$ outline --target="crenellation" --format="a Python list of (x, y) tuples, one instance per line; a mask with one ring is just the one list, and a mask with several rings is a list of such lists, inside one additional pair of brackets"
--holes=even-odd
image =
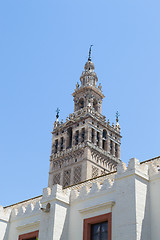
[(118, 164), (117, 167), (117, 173), (119, 174), (124, 173), (127, 169), (126, 163), (122, 162)]
[(53, 186), (51, 190), (51, 195), (54, 196), (58, 193), (62, 194), (63, 192), (62, 186), (57, 184)]
[(132, 158), (129, 160), (128, 167), (126, 167), (126, 164), (121, 162), (117, 166), (117, 174), (116, 178), (117, 178), (124, 176), (129, 176), (131, 173), (131, 176), (134, 172), (135, 173), (142, 177), (146, 179), (149, 179), (148, 170), (148, 165), (146, 164), (144, 165), (140, 164), (139, 160), (135, 158)]
[(26, 214), (30, 214), (34, 209), (34, 205), (35, 204), (31, 203), (27, 205), (26, 208), (25, 212)]
[(140, 164), (139, 160), (135, 158), (131, 158), (129, 161), (127, 170), (131, 170), (134, 169), (139, 168)]
[(103, 191), (108, 189), (112, 187), (113, 185), (113, 181), (110, 181), (112, 180), (108, 178), (106, 179), (105, 179), (100, 190)]
[[(58, 199), (63, 201), (65, 198), (65, 202), (66, 200), (68, 203), (70, 195), (70, 191), (69, 189), (65, 189), (63, 190), (61, 185), (57, 184), (51, 187), (53, 188), (50, 188), (49, 193), (50, 194), (45, 195), (47, 194), (43, 194), (43, 196), (41, 200), (41, 204), (45, 204), (44, 203), (53, 201), (54, 199)], [(48, 188), (46, 188), (45, 190), (44, 188), (44, 193), (48, 192)]]
[[(72, 202), (76, 200), (76, 199), (78, 200), (82, 199), (81, 200), (85, 199), (90, 198), (94, 195), (100, 194), (100, 192), (107, 191), (111, 191), (111, 189), (113, 186), (114, 180), (109, 178), (106, 178), (106, 175), (102, 182), (100, 181), (96, 182), (92, 181), (91, 182), (87, 184), (89, 185), (83, 184), (82, 183), (81, 188), (79, 188), (71, 187), (72, 191), (71, 189), (70, 201)], [(77, 187), (79, 187), (78, 185)]]
[(151, 177), (160, 173), (160, 172), (156, 164), (152, 163), (150, 164), (149, 165), (149, 176)]
[(12, 218), (15, 218), (17, 216), (18, 212), (18, 208), (13, 208), (12, 211)]
[(49, 187), (45, 188), (43, 190), (43, 197), (49, 197), (47, 196), (51, 195), (51, 188)]
[(40, 199), (39, 201), (35, 201), (33, 207), (34, 205), (33, 212), (36, 212), (40, 210), (41, 206)]
[(19, 207), (18, 210), (17, 217), (19, 217), (23, 215), (24, 215), (24, 214), (26, 211), (26, 206), (23, 206), (23, 205)]
[(73, 190), (73, 189), (76, 190), (80, 191), (80, 190), (83, 186), (87, 186), (90, 189), (91, 188), (93, 183), (99, 183), (101, 187), (106, 179), (107, 180), (111, 183), (112, 186), (113, 184), (113, 183), (115, 180), (116, 172), (112, 172), (114, 173), (111, 173), (99, 176), (95, 178), (82, 182), (76, 185), (71, 185), (73, 186), (68, 187), (68, 189)]
[(5, 222), (9, 221), (10, 216), (11, 212), (11, 208), (4, 208), (4, 207), (0, 205), (0, 222), (2, 220), (3, 221), (7, 221)]
[(78, 198), (79, 194), (79, 192), (77, 190), (73, 189), (72, 191), (71, 189), (70, 201), (72, 202)]
[(89, 194), (94, 194), (100, 191), (101, 188), (100, 183), (96, 182), (94, 183), (93, 183), (91, 188), (89, 192)]
[(22, 217), (26, 217), (28, 215), (32, 215), (38, 212), (39, 212), (40, 208), (41, 208), (40, 199), (36, 200), (38, 201), (35, 200), (27, 202), (21, 205), (20, 203), (19, 205), (12, 208), (12, 219)]
[(79, 192), (78, 199), (85, 199), (86, 195), (87, 196), (89, 192), (89, 188), (88, 187), (84, 185), (80, 190)]

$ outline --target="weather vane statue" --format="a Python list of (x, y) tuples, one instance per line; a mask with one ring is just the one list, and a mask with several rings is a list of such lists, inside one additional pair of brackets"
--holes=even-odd
[(60, 110), (58, 107), (56, 110), (57, 115), (56, 113), (56, 118), (58, 119), (59, 118), (59, 114)]
[(116, 113), (116, 122), (120, 121), (119, 120), (119, 117), (120, 115), (118, 111)]
[(90, 45), (89, 52), (88, 62), (89, 61), (91, 61), (91, 49), (93, 45)]

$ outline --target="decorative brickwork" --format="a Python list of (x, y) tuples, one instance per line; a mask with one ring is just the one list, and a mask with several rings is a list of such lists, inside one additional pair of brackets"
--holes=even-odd
[(81, 181), (81, 178), (82, 166), (77, 166), (79, 167), (75, 167), (74, 170), (74, 182), (73, 180), (74, 184), (75, 184)]
[(101, 175), (104, 175), (106, 172), (102, 170), (101, 171)]
[(98, 168), (97, 168), (93, 166), (92, 167), (92, 178), (99, 176), (98, 175)]
[(65, 170), (63, 176), (63, 187), (65, 187), (69, 185), (70, 185), (71, 177), (71, 169), (67, 169), (69, 170)]
[(53, 185), (56, 184), (60, 184), (60, 173), (56, 174), (55, 173), (53, 180)]

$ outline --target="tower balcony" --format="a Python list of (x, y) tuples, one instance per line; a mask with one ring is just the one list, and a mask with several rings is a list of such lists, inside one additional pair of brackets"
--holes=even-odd
[(84, 148), (87, 147), (89, 147), (91, 150), (92, 151), (101, 156), (101, 159), (113, 162), (116, 164), (120, 163), (121, 161), (121, 160), (114, 156), (110, 153), (107, 151), (102, 149), (96, 145), (88, 141), (84, 141), (86, 142), (80, 143), (77, 145), (75, 145), (70, 148), (60, 151), (51, 155), (51, 161), (54, 160), (60, 159), (64, 157), (72, 155), (73, 156), (75, 152), (77, 156), (78, 151), (80, 155), (81, 154), (84, 152)]
[(76, 111), (73, 113), (69, 115), (69, 120), (74, 120), (81, 117), (85, 117), (88, 113), (88, 115), (92, 115), (93, 117), (97, 118), (97, 120), (104, 122), (106, 122), (106, 117), (99, 113), (89, 106), (88, 106), (86, 107), (85, 107), (77, 111)]

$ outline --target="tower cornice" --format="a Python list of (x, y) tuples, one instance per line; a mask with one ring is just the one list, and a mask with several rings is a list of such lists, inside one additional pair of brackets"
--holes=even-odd
[(106, 122), (106, 117), (103, 115), (99, 113), (90, 107), (88, 106), (75, 112), (71, 114), (67, 118), (66, 122), (63, 123), (58, 125), (53, 129), (52, 134), (58, 131), (63, 129), (63, 130), (71, 126), (76, 123), (77, 125), (77, 123), (82, 121), (82, 117), (84, 120), (90, 117), (92, 120), (96, 120), (99, 124), (103, 126), (112, 132), (117, 134), (120, 138), (122, 137), (120, 133), (120, 129), (117, 129), (117, 126), (110, 125), (109, 122)]
[(100, 95), (102, 99), (105, 97), (101, 90), (100, 90), (96, 87), (88, 85), (89, 86), (83, 86), (85, 87), (81, 86), (80, 88), (76, 89), (75, 90), (73, 94), (71, 95), (74, 97), (79, 93), (83, 93), (87, 91), (85, 90), (91, 90), (95, 92), (96, 94)]

